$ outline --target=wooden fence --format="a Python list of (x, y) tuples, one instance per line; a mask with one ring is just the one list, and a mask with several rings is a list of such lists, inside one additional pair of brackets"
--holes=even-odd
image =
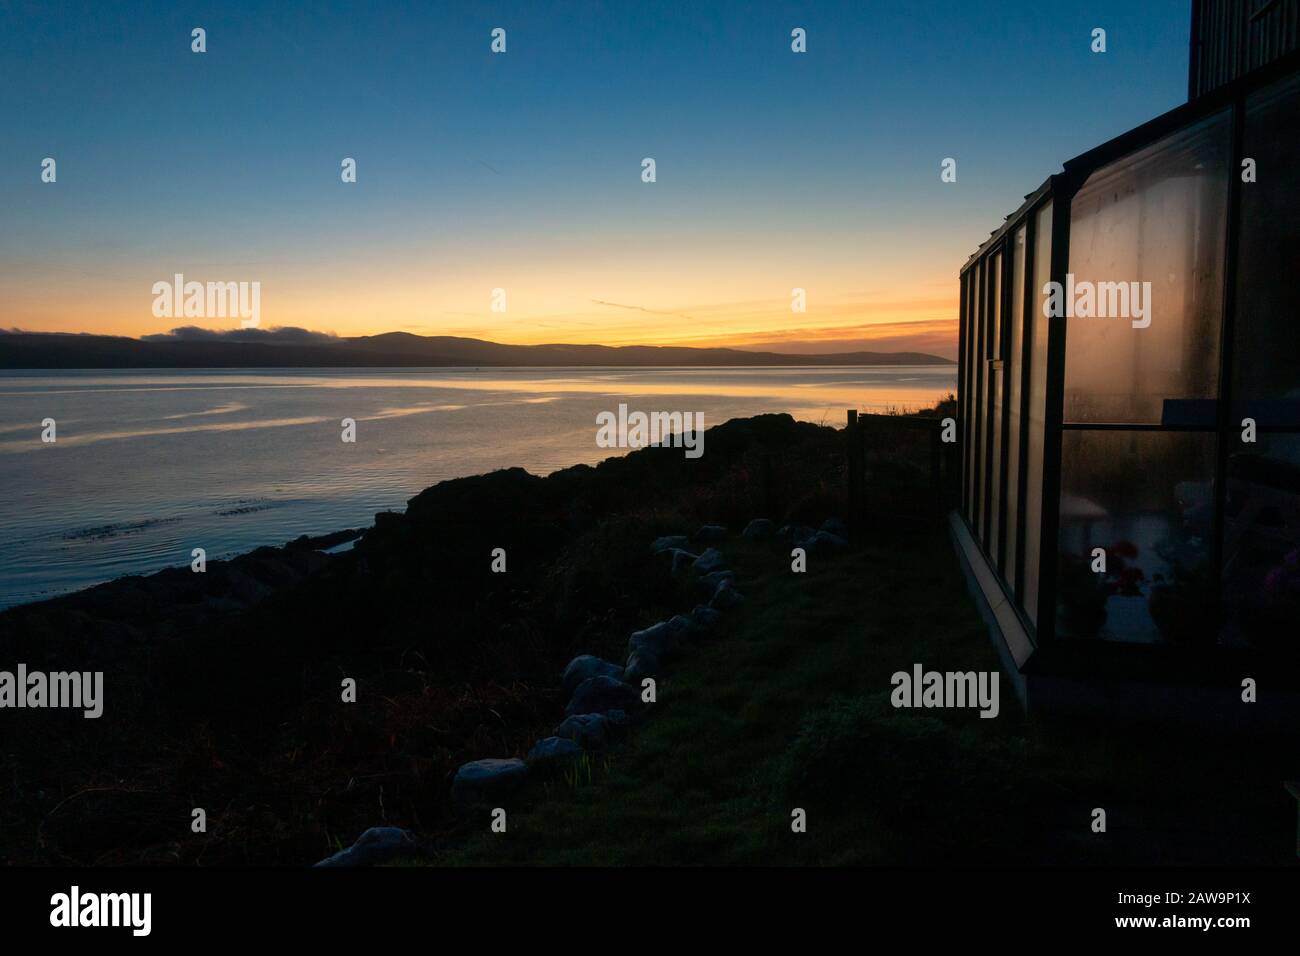
[(957, 473), (956, 443), (942, 442), (943, 419), (938, 417), (868, 414), (847, 410), (848, 511), (850, 527), (856, 530), (881, 522), (906, 524), (931, 521), (951, 508)]

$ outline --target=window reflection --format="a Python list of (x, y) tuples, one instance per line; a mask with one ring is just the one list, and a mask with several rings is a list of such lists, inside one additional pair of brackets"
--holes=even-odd
[[(1151, 324), (1135, 328), (1138, 311), (1130, 300), (1126, 317), (1067, 318), (1065, 421), (1215, 425), (1211, 401), (1217, 394), (1220, 324), (1230, 152), (1230, 116), (1223, 112), (1094, 173), (1073, 200), (1071, 211), (1070, 272), (1079, 291), (1106, 289), (1106, 302), (1122, 307), (1125, 293), (1143, 294)], [(1111, 283), (1127, 285), (1110, 300)]]
[(1018, 556), (1016, 552), (1020, 469), (1019, 449), (1023, 331), (1023, 298), (1026, 228), (1022, 226), (1015, 232), (1012, 242), (1011, 271), (1011, 310), (1007, 320), (1009, 344), (1004, 377), (1008, 412), (1006, 487), (1006, 539), (1004, 547), (1004, 578), (1010, 585), (1016, 582)]
[(988, 552), (995, 560), (999, 550), (999, 525), (1002, 502), (1001, 467), (1003, 415), (1004, 370), (1001, 363), (1002, 331), (1002, 286), (1001, 282), (1002, 258), (1000, 254), (991, 258), (989, 279), (990, 297), (989, 307), (990, 321), (990, 334), (987, 369), (990, 397), (987, 440), (990, 456), (988, 491), (989, 495), (989, 515), (986, 537)]
[[(1215, 608), (1212, 566), (1215, 436), (1207, 433), (1148, 431), (1069, 431), (1063, 434), (1057, 629), (1062, 637), (1195, 645), (1213, 642)], [(1097, 547), (1105, 551), (1105, 571), (1095, 570)]]
[(1024, 579), (1023, 607), (1032, 622), (1038, 621), (1040, 539), (1044, 468), (1044, 440), (1048, 322), (1042, 307), (1044, 299), (1042, 291), (1050, 276), (1050, 261), (1053, 206), (1049, 202), (1036, 215), (1032, 270), (1036, 300), (1030, 314), (1031, 324), (1026, 328), (1031, 337), (1028, 404), (1029, 422), (1026, 467), (1027, 474), (1025, 516)]

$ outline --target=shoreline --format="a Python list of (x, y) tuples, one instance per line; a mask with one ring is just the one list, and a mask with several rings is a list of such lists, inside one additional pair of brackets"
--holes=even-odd
[[(563, 711), (557, 672), (578, 653), (618, 657), (629, 633), (679, 612), (693, 597), (644, 543), (658, 535), (717, 521), (733, 528), (766, 511), (776, 520), (811, 521), (842, 510), (843, 432), (778, 414), (729, 421), (707, 430), (708, 456), (690, 461), (674, 448), (649, 448), (537, 477), (517, 467), (439, 482), (411, 497), (404, 512), (379, 512), (373, 525), (256, 549), (227, 561), (209, 561), (203, 574), (176, 568), (120, 580), (0, 612), (0, 661), (23, 661), (33, 671), (103, 671), (104, 718), (68, 726), (65, 712), (10, 711), (16, 762), (7, 768), (21, 794), (0, 835), (14, 862), (307, 863), (333, 853), (335, 833), (352, 837), (383, 819), (401, 820), (435, 839), (457, 828), (445, 781), (456, 766), (489, 753), (523, 756)], [(159, 823), (188, 817), (193, 804), (207, 807), (211, 830), (205, 837)], [(355, 703), (339, 699), (343, 679), (355, 681)], [(352, 548), (328, 555), (318, 547), (350, 543)], [(158, 859), (159, 840), (178, 846)], [(122, 820), (153, 821), (136, 832)]]
[[(1, 445), (0, 465), (31, 508), (6, 516), (0, 559), (0, 610), (50, 600), (129, 576), (145, 575), (188, 564), (194, 544), (228, 560), (261, 547), (281, 547), (300, 534), (319, 535), (370, 524), (376, 510), (398, 509), (433, 481), (519, 465), (540, 476), (631, 450), (584, 446), (580, 427), (600, 424), (604, 388), (662, 393), (668, 408), (684, 402), (705, 425), (772, 410), (837, 428), (859, 382), (866, 391), (859, 406), (881, 411), (922, 407), (942, 397), (953, 384), (947, 367), (919, 367), (913, 370), (841, 371), (825, 369), (773, 372), (738, 368), (715, 374), (704, 370), (612, 371), (608, 374), (519, 372), (491, 383), (472, 372), (389, 373), (343, 372), (320, 377), (313, 372), (198, 375), (180, 371), (138, 377), (125, 372), (56, 374), (32, 380), (43, 389), (10, 379), (9, 393), (19, 393)], [(354, 415), (365, 433), (356, 453), (342, 457), (328, 447), (331, 415)], [(52, 412), (59, 418), (58, 446), (34, 443), (20, 423)], [(316, 470), (304, 470), (295, 453), (330, 456)], [(495, 427), (511, 440), (497, 449), (480, 437)], [(279, 424), (300, 421), (309, 412), (317, 417), (309, 425), (280, 431)], [(74, 489), (107, 482), (103, 495), (85, 495)], [(285, 386), (268, 392), (241, 392), (237, 386), (261, 387), (268, 384)], [(388, 408), (417, 416), (390, 423)], [(168, 462), (180, 458), (192, 463), (181, 475)], [(154, 480), (146, 458), (172, 479)], [(544, 398), (559, 411), (533, 411)], [(446, 391), (486, 386), (494, 393)], [(85, 475), (64, 485), (70, 467)], [(125, 420), (114, 416), (118, 408), (133, 409)]]

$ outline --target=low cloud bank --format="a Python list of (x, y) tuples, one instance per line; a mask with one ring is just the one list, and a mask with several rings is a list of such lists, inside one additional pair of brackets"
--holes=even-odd
[(141, 341), (154, 342), (237, 342), (271, 344), (327, 344), (339, 341), (338, 337), (330, 333), (318, 332), (298, 327), (277, 327), (266, 329), (255, 328), (220, 330), (206, 329), (194, 326), (186, 326), (173, 329), (167, 332), (141, 336)]

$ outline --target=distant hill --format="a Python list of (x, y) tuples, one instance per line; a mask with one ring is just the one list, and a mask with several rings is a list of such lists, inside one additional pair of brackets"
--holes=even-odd
[(249, 330), (220, 333), (178, 329), (178, 333), (136, 338), (66, 333), (0, 332), (0, 368), (259, 368), (282, 367), (524, 367), (773, 366), (954, 365), (952, 360), (917, 352), (855, 352), (800, 355), (715, 348), (549, 344), (521, 346), (453, 336), (421, 336), (400, 332), (358, 337), (334, 337), (297, 330)]

